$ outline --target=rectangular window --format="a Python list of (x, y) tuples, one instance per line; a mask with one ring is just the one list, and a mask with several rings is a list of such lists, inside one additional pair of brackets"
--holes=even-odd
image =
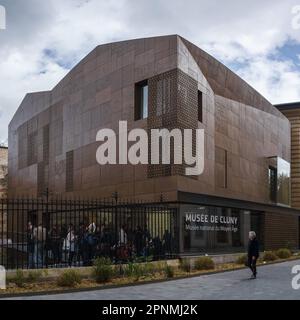
[(277, 202), (277, 169), (273, 167), (269, 167), (269, 184), (270, 200), (275, 203)]
[(148, 81), (144, 81), (137, 84), (136, 83), (135, 90), (135, 121), (148, 118)]
[(37, 158), (38, 152), (37, 147), (38, 149), (37, 142), (37, 131), (34, 132), (28, 135), (27, 156), (27, 162), (28, 166), (30, 166), (37, 163)]
[(222, 188), (228, 188), (228, 154), (227, 150), (217, 147), (215, 149), (215, 172), (216, 186)]
[(198, 121), (203, 122), (203, 95), (201, 91), (198, 91)]
[(275, 203), (284, 205), (289, 206), (291, 205), (291, 192), (290, 163), (283, 159), (277, 156), (269, 158), (268, 180), (269, 186), (269, 197), (271, 201)]
[(49, 125), (46, 125), (43, 129), (43, 161), (45, 164), (49, 164), (49, 154), (50, 140), (49, 129)]
[(74, 152), (72, 151), (66, 153), (66, 192), (72, 192), (74, 187)]
[(39, 163), (38, 162), (37, 173), (37, 196), (40, 197), (44, 194), (46, 188), (45, 187), (45, 167), (43, 162)]
[(225, 169), (224, 183), (224, 187), (227, 188), (228, 188), (228, 153), (226, 149), (225, 151), (225, 167), (224, 171)]

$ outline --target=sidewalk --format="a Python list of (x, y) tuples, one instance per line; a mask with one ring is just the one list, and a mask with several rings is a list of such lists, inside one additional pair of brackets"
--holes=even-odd
[(67, 300), (71, 299), (80, 300), (162, 300), (164, 299), (169, 300), (175, 299), (184, 300), (228, 300), (244, 300), (285, 299), (300, 300), (300, 290), (294, 290), (291, 285), (292, 279), (295, 275), (291, 274), (291, 270), (294, 265), (300, 265), (300, 260), (295, 260), (282, 263), (258, 267), (258, 278), (255, 280), (250, 280), (250, 272), (247, 270), (239, 270), (186, 279), (176, 280), (167, 282), (103, 290), (53, 295), (49, 296), (22, 297), (22, 300)]

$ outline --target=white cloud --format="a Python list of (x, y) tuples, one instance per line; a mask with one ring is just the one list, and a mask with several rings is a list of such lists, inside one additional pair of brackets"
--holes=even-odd
[[(5, 6), (7, 13), (7, 29), (0, 32), (0, 141), (6, 138), (8, 123), (27, 91), (28, 92), (51, 89), (66, 73), (69, 67), (76, 63), (98, 44), (125, 39), (166, 34), (180, 34), (209, 52), (228, 65), (232, 65), (241, 76), (274, 103), (287, 102), (300, 99), (299, 59), (282, 61), (275, 57), (270, 57), (270, 53), (274, 53), (288, 41), (300, 42), (300, 30), (293, 30), (291, 8), (297, 4), (297, 0), (234, 1), (200, 0), (180, 1), (148, 0), (50, 0), (46, 1), (34, 0), (0, 0), (1, 4)], [(47, 49), (50, 54), (45, 54)]]
[(291, 61), (270, 60), (264, 57), (254, 59), (245, 67), (237, 71), (238, 74), (249, 83), (254, 85), (259, 92), (263, 92), (266, 98), (277, 103), (282, 103), (299, 101), (300, 97), (300, 72), (295, 69), (295, 64)]

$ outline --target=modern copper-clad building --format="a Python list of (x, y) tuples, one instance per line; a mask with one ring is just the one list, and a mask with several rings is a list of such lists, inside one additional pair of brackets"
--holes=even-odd
[[(40, 196), (47, 188), (54, 194), (85, 197), (109, 197), (116, 191), (121, 197), (157, 201), (163, 197), (164, 201), (176, 202), (181, 223), (180, 238), (181, 252), (226, 251), (238, 250), (246, 245), (249, 230), (254, 229), (258, 234), (264, 248), (299, 247), (299, 211), (291, 207), (290, 196), (291, 128), (289, 120), (274, 106), (238, 76), (203, 50), (178, 35), (165, 36), (125, 41), (98, 46), (76, 66), (50, 91), (27, 94), (9, 126), (9, 196)], [(128, 129), (141, 128), (148, 130), (155, 128), (205, 129), (205, 165), (203, 174), (199, 176), (186, 176), (181, 165), (99, 165), (96, 160), (96, 151), (99, 146), (95, 136), (100, 129), (109, 128), (118, 132), (119, 120), (128, 121)]]

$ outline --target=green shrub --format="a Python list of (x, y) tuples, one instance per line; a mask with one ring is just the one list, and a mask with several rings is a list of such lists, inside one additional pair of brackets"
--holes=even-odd
[(196, 259), (194, 267), (197, 270), (210, 270), (215, 268), (215, 264), (213, 260), (209, 257), (205, 257), (207, 256), (203, 257), (200, 257)]
[(146, 257), (146, 261), (149, 262), (150, 262), (154, 260), (153, 257), (154, 259), (153, 255), (150, 255)]
[(109, 282), (112, 278), (114, 274), (114, 270), (112, 265), (110, 259), (104, 258), (97, 258), (94, 262), (93, 271), (93, 275), (97, 283), (105, 283)]
[(145, 257), (141, 256), (139, 257), (137, 257), (134, 259), (136, 263), (143, 263), (147, 261), (147, 259)]
[(278, 259), (277, 255), (272, 251), (265, 251), (263, 255), (263, 260), (267, 262), (270, 261), (274, 261)]
[(164, 272), (166, 264), (167, 263), (162, 261), (158, 261), (154, 263), (156, 264), (154, 266), (153, 264), (154, 271), (157, 272), (161, 273)]
[(81, 277), (79, 273), (74, 270), (67, 270), (61, 274), (57, 280), (57, 285), (61, 287), (75, 287), (76, 285), (81, 283)]
[(174, 269), (173, 267), (168, 265), (167, 263), (164, 268), (164, 272), (167, 278), (173, 278), (174, 276)]
[(143, 266), (142, 270), (144, 271), (142, 272), (144, 276), (153, 275), (155, 272), (155, 268), (153, 264), (148, 262), (146, 262)]
[(246, 254), (242, 254), (244, 255), (240, 255), (236, 260), (235, 263), (239, 265), (245, 265), (247, 262), (248, 258)]
[(294, 246), (293, 245), (290, 241), (287, 241), (285, 247), (290, 250), (292, 250)]
[(136, 281), (143, 276), (147, 276), (155, 274), (156, 268), (152, 263), (142, 263), (130, 262), (125, 268), (124, 272), (125, 276), (134, 278)]
[(27, 280), (29, 283), (33, 283), (39, 280), (42, 276), (42, 271), (30, 271), (28, 274)]
[(136, 281), (145, 274), (145, 270), (144, 266), (138, 263), (130, 262), (125, 269), (125, 274), (126, 276), (134, 278)]
[(11, 280), (13, 282), (19, 287), (22, 288), (24, 287), (26, 283), (26, 279), (23, 271), (22, 270), (18, 270), (17, 269), (16, 274)]
[(180, 269), (184, 271), (185, 272), (190, 272), (191, 270), (191, 265), (189, 259), (180, 259), (180, 263), (179, 265)]
[(257, 263), (260, 264), (264, 262), (263, 257), (260, 257), (257, 259)]
[(280, 249), (276, 251), (276, 255), (281, 259), (286, 259), (292, 256), (292, 252), (288, 249), (283, 248), (281, 249)]
[(131, 277), (133, 275), (134, 271), (133, 272), (134, 268), (134, 264), (133, 262), (129, 262), (127, 265), (126, 267), (125, 265), (124, 271), (124, 275), (128, 277)]

